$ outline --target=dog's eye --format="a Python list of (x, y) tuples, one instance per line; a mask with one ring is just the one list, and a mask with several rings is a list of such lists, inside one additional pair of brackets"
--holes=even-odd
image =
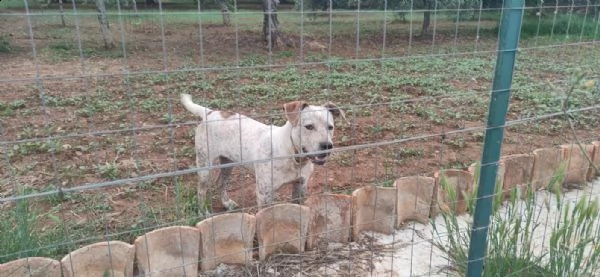
[(334, 126), (330, 125), (329, 124), (328, 129), (330, 131), (334, 129)]
[(314, 125), (310, 124), (303, 126), (308, 130), (313, 130), (314, 129)]

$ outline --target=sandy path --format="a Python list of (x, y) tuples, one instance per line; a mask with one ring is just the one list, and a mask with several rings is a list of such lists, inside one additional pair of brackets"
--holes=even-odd
[[(382, 254), (380, 258), (375, 258), (375, 270), (366, 276), (447, 276), (444, 274), (440, 273), (440, 269), (448, 264), (444, 254), (432, 245), (429, 241), (432, 237), (432, 230), (431, 225), (425, 225), (417, 223), (411, 224), (402, 230), (398, 230), (393, 234), (388, 236), (374, 233), (366, 234), (376, 238), (376, 242), (384, 245), (388, 245), (392, 244), (396, 245), (395, 251), (386, 252)], [(553, 194), (543, 191), (537, 192), (536, 202), (537, 210), (540, 214), (538, 223), (542, 225), (533, 232), (535, 248), (536, 251), (544, 251), (547, 247), (547, 238), (551, 228), (557, 220), (556, 211), (557, 204)], [(589, 186), (582, 190), (574, 190), (564, 194), (565, 200), (574, 202), (583, 197), (597, 197), (600, 193), (600, 179), (597, 179)], [(470, 220), (470, 216), (460, 216), (460, 220), (465, 224), (465, 230), (468, 231), (468, 223)], [(547, 201), (552, 205), (550, 209), (543, 207), (543, 201)], [(435, 221), (443, 226), (443, 219), (439, 216)]]

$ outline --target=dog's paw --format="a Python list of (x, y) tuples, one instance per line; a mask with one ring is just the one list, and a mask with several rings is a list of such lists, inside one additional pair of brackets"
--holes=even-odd
[(200, 208), (199, 212), (198, 210), (198, 215), (201, 220), (204, 219), (210, 218), (212, 216), (211, 211), (205, 208)]
[(239, 206), (236, 202), (230, 199), (230, 200), (226, 201), (228, 202), (223, 203), (224, 207), (226, 207), (228, 211), (232, 211), (236, 210)]

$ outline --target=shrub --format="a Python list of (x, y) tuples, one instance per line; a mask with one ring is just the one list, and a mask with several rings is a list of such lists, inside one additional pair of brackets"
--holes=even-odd
[(59, 254), (69, 252), (62, 246), (49, 246), (51, 242), (56, 241), (59, 236), (58, 230), (54, 229), (41, 233), (35, 227), (43, 217), (29, 204), (27, 200), (18, 200), (13, 209), (3, 211), (0, 215), (0, 263), (2, 263), (26, 257), (43, 256), (58, 258)]
[(12, 48), (9, 39), (4, 36), (0, 36), (0, 53), (8, 53), (12, 51)]

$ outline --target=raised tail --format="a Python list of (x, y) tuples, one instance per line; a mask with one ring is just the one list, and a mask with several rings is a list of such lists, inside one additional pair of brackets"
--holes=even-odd
[(196, 115), (201, 117), (205, 121), (207, 116), (212, 110), (211, 109), (204, 107), (194, 103), (192, 100), (191, 96), (188, 94), (181, 94), (181, 101), (185, 108), (192, 113)]

